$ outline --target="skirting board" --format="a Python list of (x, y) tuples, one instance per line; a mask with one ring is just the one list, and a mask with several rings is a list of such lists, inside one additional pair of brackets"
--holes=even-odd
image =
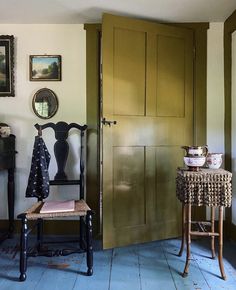
[[(79, 233), (79, 221), (75, 220), (45, 220), (44, 225), (44, 234), (49, 235), (78, 235)], [(0, 220), (0, 233), (6, 231), (8, 227), (8, 221), (6, 220)], [(20, 233), (21, 225), (21, 221), (19, 220), (15, 220), (14, 222), (15, 228), (14, 233)], [(29, 221), (29, 225), (30, 223), (32, 221)], [(96, 238), (98, 237), (93, 237)]]
[(227, 235), (228, 238), (236, 242), (236, 225), (235, 225), (231, 223), (228, 228), (229, 228)]

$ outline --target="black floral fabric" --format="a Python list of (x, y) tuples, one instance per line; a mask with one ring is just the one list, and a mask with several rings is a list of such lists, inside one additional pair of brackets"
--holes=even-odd
[(49, 193), (49, 176), (48, 169), (51, 157), (49, 153), (42, 137), (40, 136), (36, 136), (35, 139), (33, 151), (32, 155), (31, 168), (28, 180), (28, 183), (26, 191), (26, 197), (36, 197), (40, 199), (44, 199), (48, 197)]

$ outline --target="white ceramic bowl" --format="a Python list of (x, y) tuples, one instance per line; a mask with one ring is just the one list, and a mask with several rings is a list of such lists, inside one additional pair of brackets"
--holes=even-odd
[(204, 156), (200, 156), (202, 157), (184, 157), (184, 161), (185, 165), (187, 165), (189, 167), (201, 167), (205, 164), (206, 160), (206, 157)]
[(222, 163), (222, 154), (220, 153), (209, 153), (206, 159), (207, 164), (210, 169), (219, 169)]
[(0, 126), (0, 136), (3, 137), (8, 137), (10, 135), (11, 131), (10, 127), (8, 126)]

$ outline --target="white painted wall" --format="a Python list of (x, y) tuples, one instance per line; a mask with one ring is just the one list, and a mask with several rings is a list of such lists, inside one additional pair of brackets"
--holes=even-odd
[[(223, 48), (224, 46), (223, 42), (224, 32), (224, 23), (210, 23), (210, 25), (207, 36), (207, 143), (209, 147), (209, 152), (224, 153), (224, 52)], [(211, 211), (207, 210), (207, 218), (210, 219), (210, 212)]]
[[(33, 112), (31, 104), (34, 93), (39, 89), (45, 87), (52, 89), (56, 94), (59, 100), (59, 109), (57, 113), (50, 121), (55, 122), (62, 120), (68, 122), (77, 122), (83, 124), (86, 122), (86, 49), (86, 34), (81, 24), (69, 25), (39, 25), (35, 24), (26, 25), (16, 24), (5, 25), (0, 24), (0, 35), (15, 35), (15, 97), (0, 97), (0, 122), (4, 122), (10, 125), (12, 133), (16, 135), (16, 149), (18, 153), (16, 157), (16, 180), (15, 215), (16, 215), (33, 203), (35, 199), (25, 199), (25, 192), (30, 166), (33, 143), (36, 132), (34, 128), (34, 123), (46, 123), (46, 121), (37, 117)], [(29, 56), (34, 54), (58, 54), (62, 56), (62, 81), (58, 82), (33, 82), (29, 81)], [(0, 219), (7, 219), (7, 185), (6, 183), (7, 175), (5, 171), (0, 171)], [(56, 188), (53, 190), (62, 198), (64, 197), (60, 189)], [(76, 136), (72, 133), (71, 142), (76, 144)], [(49, 139), (49, 149), (50, 151), (53, 143)], [(45, 134), (45, 138), (48, 138), (52, 131)]]
[(209, 152), (213, 152), (224, 153), (224, 62), (223, 39), (224, 23), (210, 23), (210, 27), (208, 31), (207, 52), (207, 143), (209, 147)]
[(233, 224), (236, 224), (236, 175), (235, 177), (236, 171), (236, 113), (235, 109), (236, 103), (236, 79), (235, 81), (236, 75), (236, 33), (235, 31), (232, 35), (232, 163), (233, 183), (232, 181), (233, 189), (232, 212), (232, 220)]

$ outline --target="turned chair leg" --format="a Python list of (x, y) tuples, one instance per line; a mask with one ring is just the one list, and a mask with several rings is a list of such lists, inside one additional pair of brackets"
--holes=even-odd
[(27, 242), (28, 236), (27, 229), (28, 231), (27, 224), (27, 218), (24, 216), (21, 221), (22, 221), (21, 235), (20, 246), (20, 275), (19, 279), (20, 281), (24, 281), (26, 280), (27, 262)]
[(43, 219), (38, 219), (37, 230), (37, 250), (39, 253), (42, 249), (43, 239)]
[(85, 219), (82, 215), (80, 218), (80, 234), (79, 238), (80, 248), (84, 250), (86, 249), (85, 238)]
[(93, 212), (92, 211), (88, 211), (86, 217), (86, 236), (87, 250), (86, 248), (87, 254), (87, 275), (90, 276), (93, 274), (93, 254), (92, 237), (92, 216)]

